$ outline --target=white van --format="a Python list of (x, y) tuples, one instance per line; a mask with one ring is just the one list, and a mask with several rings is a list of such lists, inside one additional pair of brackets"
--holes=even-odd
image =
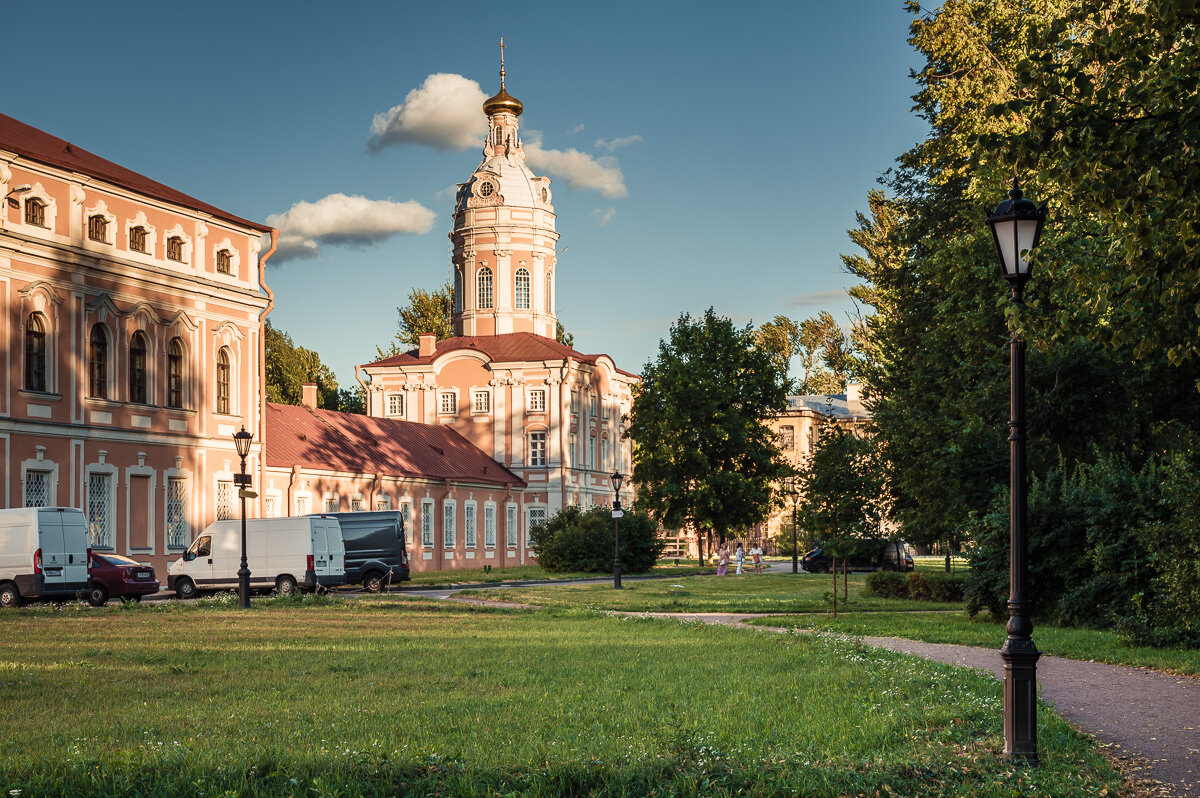
[[(246, 519), (246, 548), (251, 588), (274, 588), (281, 594), (292, 593), (301, 588), (329, 587), (343, 584), (345, 580), (344, 547), (340, 527), (336, 519), (315, 517)], [(241, 520), (223, 520), (212, 523), (194, 541), (181, 559), (171, 563), (168, 569), (168, 587), (182, 599), (192, 599), (201, 591), (237, 588), (241, 556)]]
[(50, 598), (68, 598), (88, 590), (88, 528), (85, 514), (77, 508), (56, 507), (0, 509), (0, 607), (16, 607), (26, 600)]

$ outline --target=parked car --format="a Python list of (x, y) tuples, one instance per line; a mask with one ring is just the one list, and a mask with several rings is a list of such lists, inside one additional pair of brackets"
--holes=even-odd
[[(860, 542), (853, 553), (847, 557), (847, 569), (851, 571), (875, 571), (879, 570), (898, 571), (912, 571), (915, 565), (903, 542), (873, 539)], [(810, 573), (828, 573), (832, 566), (831, 557), (825, 553), (823, 548), (819, 547), (810, 551), (801, 558), (801, 566)], [(840, 557), (837, 563), (838, 568), (842, 568), (842, 562)]]
[(411, 578), (406, 546), (403, 514), (397, 510), (381, 510), (331, 513), (319, 517), (336, 518), (340, 525), (345, 549), (345, 584), (361, 583), (368, 592), (379, 592), (390, 583), (398, 583)]
[(76, 508), (44, 507), (0, 510), (0, 607), (17, 607), (27, 600), (53, 598), (68, 599), (87, 590), (88, 526), (83, 512)]
[[(307, 516), (299, 518), (246, 519), (246, 549), (251, 588), (275, 588), (280, 594), (291, 594), (302, 588), (332, 587), (345, 583), (344, 547), (339, 522), (334, 518)], [(202, 591), (237, 588), (241, 554), (241, 525), (237, 520), (221, 520), (210, 524), (196, 539), (180, 559), (171, 563), (168, 570), (168, 587), (182, 599), (193, 599)]]
[(102, 606), (111, 598), (129, 598), (139, 602), (143, 596), (158, 592), (160, 585), (152, 566), (140, 564), (131, 558), (116, 554), (92, 552), (89, 561), (88, 570), (90, 578), (90, 585), (85, 595), (89, 604), (96, 607)]

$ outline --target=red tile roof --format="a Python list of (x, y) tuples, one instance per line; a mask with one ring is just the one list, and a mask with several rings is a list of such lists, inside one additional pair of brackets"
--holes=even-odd
[(367, 474), (381, 473), (393, 476), (503, 485), (524, 486), (524, 482), (450, 427), (274, 403), (266, 403), (266, 464), (270, 467), (290, 467), (297, 465), (308, 468)]
[[(568, 358), (584, 363), (595, 364), (602, 354), (585, 354), (552, 339), (526, 332), (485, 336), (464, 336), (448, 338), (437, 342), (434, 355), (420, 358), (416, 349), (367, 364), (371, 366), (397, 366), (427, 364), (444, 354), (463, 349), (473, 349), (487, 355), (491, 361), (506, 362), (516, 362), (546, 360), (564, 360)], [(635, 377), (631, 372), (617, 369), (619, 373)]]
[(0, 113), (0, 148), (37, 162), (94, 177), (152, 198), (183, 206), (243, 226), (265, 232), (272, 228), (236, 216), (100, 157), (75, 145)]

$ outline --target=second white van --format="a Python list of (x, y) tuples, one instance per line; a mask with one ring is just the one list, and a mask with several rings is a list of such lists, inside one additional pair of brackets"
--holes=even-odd
[[(246, 546), (251, 588), (273, 588), (283, 595), (297, 590), (336, 586), (345, 583), (344, 547), (340, 527), (336, 519), (318, 517), (246, 519)], [(205, 591), (237, 588), (241, 554), (241, 520), (222, 520), (209, 525), (194, 541), (182, 558), (171, 563), (168, 570), (168, 588), (175, 591), (179, 598), (190, 599)]]
[(88, 589), (88, 528), (85, 514), (77, 508), (56, 507), (0, 509), (0, 607), (17, 607), (27, 600), (51, 598), (67, 599)]

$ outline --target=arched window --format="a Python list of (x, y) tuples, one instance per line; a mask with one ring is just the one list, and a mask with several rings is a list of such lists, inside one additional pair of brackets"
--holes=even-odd
[(130, 347), (129, 396), (129, 401), (134, 403), (147, 404), (147, 354), (146, 339), (142, 332), (138, 331), (132, 337)]
[(88, 217), (88, 236), (90, 240), (101, 242), (107, 242), (107, 234), (108, 220), (102, 215), (97, 214)]
[(131, 251), (142, 253), (147, 253), (147, 232), (145, 227), (138, 226), (129, 229), (129, 247)]
[(462, 303), (463, 296), (462, 275), (456, 270), (454, 274), (454, 280), (453, 313), (458, 314), (462, 312), (463, 302)]
[(219, 350), (217, 358), (217, 380), (216, 413), (230, 414), (231, 366), (231, 362), (228, 349), (223, 347)]
[(25, 389), (32, 391), (46, 391), (46, 326), (43, 321), (41, 314), (35, 312), (30, 315), (27, 321), (25, 333)]
[(167, 239), (166, 255), (169, 260), (179, 262), (183, 262), (184, 258), (183, 243), (183, 239), (177, 236), (173, 236)]
[(24, 214), (26, 224), (35, 225), (41, 227), (46, 227), (46, 203), (35, 197), (30, 197), (25, 201)]
[(229, 250), (223, 249), (216, 252), (216, 272), (230, 276), (232, 263), (232, 255)]
[(515, 277), (515, 308), (520, 309), (530, 309), (530, 275), (527, 269), (521, 268), (517, 270)]
[(167, 406), (173, 408), (183, 408), (183, 345), (177, 336), (170, 341), (167, 352)]
[(547, 313), (553, 313), (553, 308), (552, 274), (552, 272), (547, 271), (545, 277), (545, 307)]
[(89, 345), (89, 396), (101, 399), (107, 399), (108, 361), (108, 337), (102, 324), (97, 323), (91, 329)]
[(491, 309), (493, 306), (493, 275), (491, 269), (487, 267), (482, 267), (477, 274), (477, 307), (480, 309)]

